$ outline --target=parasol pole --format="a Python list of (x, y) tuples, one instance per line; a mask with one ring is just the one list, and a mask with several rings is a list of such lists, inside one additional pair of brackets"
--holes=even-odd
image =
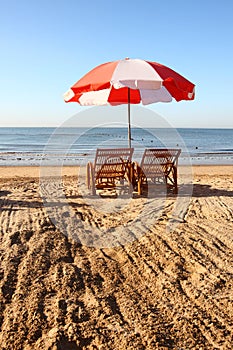
[(128, 143), (130, 149), (131, 147), (131, 131), (130, 116), (130, 88), (128, 88)]

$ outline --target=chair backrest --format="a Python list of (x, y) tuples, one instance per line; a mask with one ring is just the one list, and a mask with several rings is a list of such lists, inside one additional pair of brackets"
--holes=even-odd
[(181, 149), (173, 149), (157, 148), (153, 148), (151, 149), (145, 149), (144, 153), (142, 157), (141, 164), (140, 166), (142, 170), (147, 177), (152, 177), (156, 174), (165, 174), (170, 172), (171, 168), (175, 166), (177, 167), (178, 162), (178, 158), (181, 152)]
[(96, 153), (94, 164), (94, 170), (96, 175), (102, 168), (103, 171), (103, 166), (108, 164), (110, 165), (111, 164), (116, 166), (118, 164), (130, 162), (132, 161), (132, 157), (134, 150), (134, 148), (116, 148), (108, 149), (102, 148), (104, 149), (97, 148)]

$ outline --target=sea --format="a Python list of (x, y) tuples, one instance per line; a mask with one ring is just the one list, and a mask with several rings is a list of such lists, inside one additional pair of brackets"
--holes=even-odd
[[(124, 127), (98, 128), (99, 127), (87, 128), (72, 128), (32, 127), (0, 127), (0, 166), (23, 166), (48, 165), (81, 165), (89, 159), (93, 158), (97, 147), (98, 148), (128, 147), (128, 129)], [(179, 161), (181, 164), (190, 163), (194, 165), (233, 165), (233, 129), (211, 129), (189, 128), (131, 128), (131, 145), (135, 150), (135, 157), (139, 159), (142, 153), (145, 148), (180, 148), (182, 151)]]

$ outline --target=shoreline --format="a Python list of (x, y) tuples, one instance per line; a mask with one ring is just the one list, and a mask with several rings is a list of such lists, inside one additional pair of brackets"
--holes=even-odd
[[(0, 167), (5, 166), (33, 167), (36, 166), (73, 166), (85, 164), (89, 160), (94, 160), (96, 151), (93, 149), (83, 150), (81, 149), (77, 152), (72, 153), (56, 152), (48, 152), (40, 151), (42, 152), (22, 151), (0, 152)], [(233, 165), (233, 148), (218, 150), (212, 152), (208, 151), (187, 150), (183, 150), (179, 158), (179, 165), (194, 165), (192, 166), (201, 165), (218, 165), (222, 166), (229, 165)], [(142, 155), (142, 149), (135, 147), (133, 160), (140, 162)]]

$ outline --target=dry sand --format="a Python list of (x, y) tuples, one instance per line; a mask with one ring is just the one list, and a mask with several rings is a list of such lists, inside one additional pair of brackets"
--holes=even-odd
[[(200, 166), (194, 168), (194, 185), (192, 199), (186, 211), (183, 222), (179, 222), (172, 231), (166, 230), (166, 224), (177, 198), (170, 196), (166, 199), (162, 214), (156, 224), (139, 238), (126, 245), (114, 248), (97, 248), (84, 246), (68, 238), (55, 227), (49, 218), (39, 193), (39, 169), (34, 167), (0, 167), (0, 225), (1, 253), (0, 272), (1, 278), (0, 311), (0, 321), (1, 327), (0, 350), (56, 350), (100, 349), (105, 350), (148, 349), (232, 349), (233, 309), (232, 301), (233, 251), (233, 166)], [(64, 187), (66, 196), (75, 213), (81, 221), (93, 222), (99, 227), (120, 225), (124, 215), (109, 215), (97, 219), (90, 205), (83, 205), (77, 193), (77, 168), (65, 168)], [(136, 198), (135, 203), (127, 213), (127, 221), (134, 215), (140, 204), (140, 199)]]

